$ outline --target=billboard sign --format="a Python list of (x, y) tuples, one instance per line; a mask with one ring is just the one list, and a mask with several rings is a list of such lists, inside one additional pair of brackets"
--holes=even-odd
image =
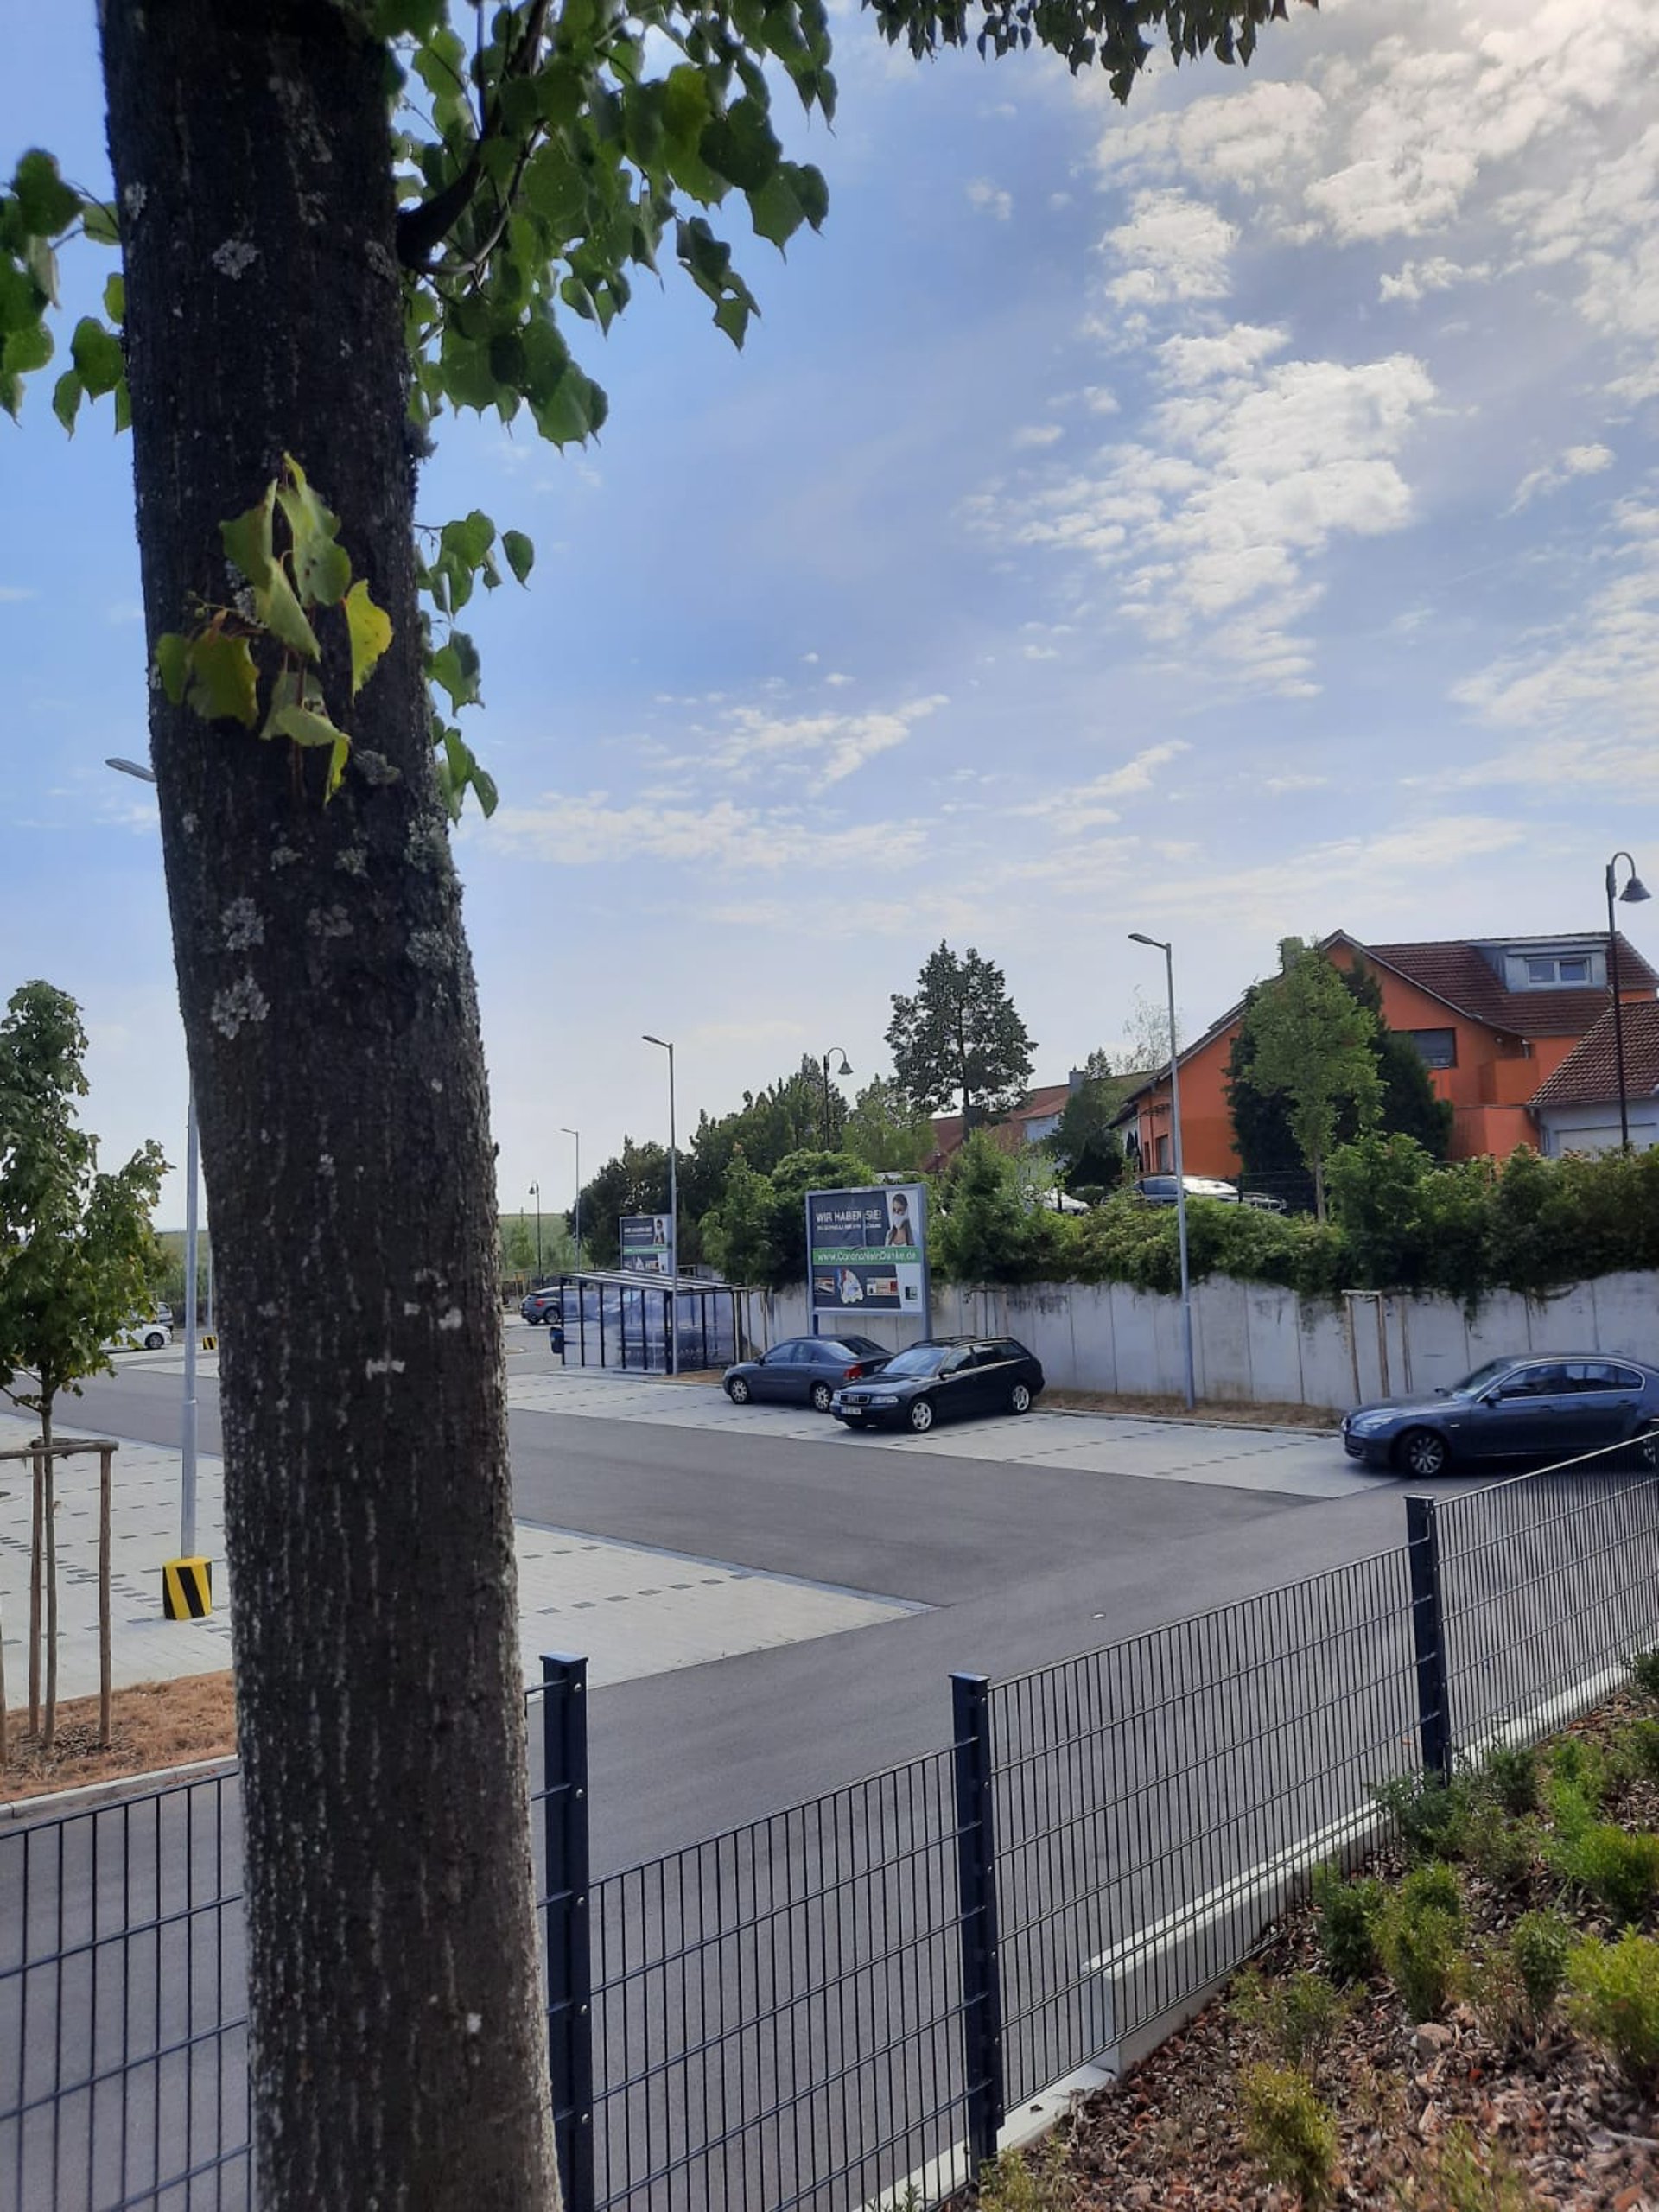
[(624, 1272), (667, 1276), (671, 1263), (671, 1224), (666, 1213), (620, 1217), (619, 1224), (621, 1268)]
[(812, 1314), (901, 1313), (912, 1316), (925, 1328), (930, 1325), (926, 1252), (925, 1189), (919, 1184), (811, 1192), (806, 1197), (809, 1309)]

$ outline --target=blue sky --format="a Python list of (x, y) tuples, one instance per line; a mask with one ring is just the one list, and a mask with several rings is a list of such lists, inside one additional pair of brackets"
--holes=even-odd
[[(830, 223), (789, 253), (734, 238), (764, 314), (739, 357), (676, 272), (582, 355), (613, 402), (602, 442), (565, 456), (472, 419), (447, 428), (418, 504), (433, 522), (478, 505), (537, 542), (531, 588), (499, 593), (477, 620), (487, 704), (471, 735), (504, 793), (499, 816), (459, 835), (507, 1207), (539, 1178), (550, 1204), (569, 1202), (573, 1125), (590, 1173), (622, 1138), (665, 1135), (662, 1066), (641, 1031), (677, 1039), (682, 1126), (833, 1042), (862, 1077), (882, 1067), (888, 1004), (943, 935), (1002, 964), (1048, 1080), (1124, 1030), (1135, 991), (1162, 982), (1127, 930), (1174, 936), (1184, 1024), (1200, 1027), (1270, 964), (1281, 936), (1340, 927), (1379, 940), (1595, 927), (1607, 854), (1627, 845), (1652, 877), (1659, 755), (1659, 10), (1629, 0), (1332, 0), (1268, 33), (1250, 72), (1160, 67), (1126, 111), (1046, 60), (953, 57), (919, 70), (841, 16), (837, 128), (785, 126), (831, 183)], [(181, 1154), (183, 1060), (149, 798), (101, 762), (147, 749), (129, 456), (102, 410), (66, 442), (40, 388), (0, 442), (0, 639), (5, 672), (0, 985), (42, 973), (81, 1000), (93, 1039), (88, 1118), (113, 1156), (153, 1133)], [(10, 11), (0, 160), (45, 143), (88, 185), (105, 175), (91, 6)], [(1633, 938), (1659, 962), (1659, 905), (1630, 912)]]

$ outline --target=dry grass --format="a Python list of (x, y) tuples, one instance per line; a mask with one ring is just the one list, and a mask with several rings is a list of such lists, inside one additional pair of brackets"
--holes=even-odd
[(49, 1755), (27, 1733), (27, 1707), (10, 1713), (11, 1759), (0, 1774), (0, 1802), (22, 1799), (128, 1775), (135, 1775), (232, 1753), (235, 1748), (235, 1711), (231, 1674), (226, 1671), (120, 1688), (113, 1694), (111, 1744), (106, 1751), (99, 1746), (99, 1701), (96, 1696), (60, 1702), (56, 1742)]
[(1076, 1411), (1249, 1427), (1293, 1427), (1330, 1433), (1337, 1428), (1338, 1415), (1332, 1410), (1291, 1403), (1245, 1403), (1228, 1401), (1202, 1402), (1190, 1414), (1180, 1397), (1137, 1394), (1108, 1394), (1051, 1389), (1046, 1390), (1040, 1402), (1045, 1410)]

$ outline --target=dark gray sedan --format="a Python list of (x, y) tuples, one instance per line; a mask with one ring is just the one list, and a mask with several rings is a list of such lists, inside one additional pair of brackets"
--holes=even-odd
[(899, 1353), (870, 1381), (855, 1382), (836, 1393), (830, 1410), (849, 1429), (882, 1423), (903, 1424), (916, 1434), (926, 1433), (938, 1420), (975, 1414), (1026, 1414), (1046, 1385), (1043, 1368), (1033, 1354), (1012, 1338), (954, 1337), (922, 1340)]
[(1346, 1453), (1368, 1465), (1430, 1478), (1457, 1465), (1511, 1460), (1557, 1461), (1605, 1449), (1604, 1464), (1632, 1464), (1646, 1469), (1659, 1467), (1659, 1371), (1628, 1359), (1592, 1354), (1493, 1359), (1448, 1390), (1384, 1401), (1362, 1407), (1344, 1417), (1341, 1432)]
[(828, 1412), (836, 1392), (843, 1383), (877, 1371), (891, 1356), (887, 1348), (860, 1335), (793, 1338), (773, 1346), (754, 1361), (738, 1363), (728, 1370), (722, 1381), (728, 1397), (740, 1406), (752, 1401), (810, 1405), (815, 1411)]

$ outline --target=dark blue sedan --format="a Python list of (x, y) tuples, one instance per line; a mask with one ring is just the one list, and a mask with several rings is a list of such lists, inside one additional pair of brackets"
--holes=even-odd
[(1348, 1455), (1374, 1467), (1431, 1478), (1456, 1464), (1516, 1460), (1559, 1461), (1601, 1449), (1606, 1455), (1599, 1464), (1630, 1463), (1648, 1470), (1659, 1467), (1659, 1371), (1629, 1359), (1593, 1354), (1493, 1359), (1448, 1390), (1384, 1401), (1361, 1407), (1344, 1419), (1341, 1435)]

